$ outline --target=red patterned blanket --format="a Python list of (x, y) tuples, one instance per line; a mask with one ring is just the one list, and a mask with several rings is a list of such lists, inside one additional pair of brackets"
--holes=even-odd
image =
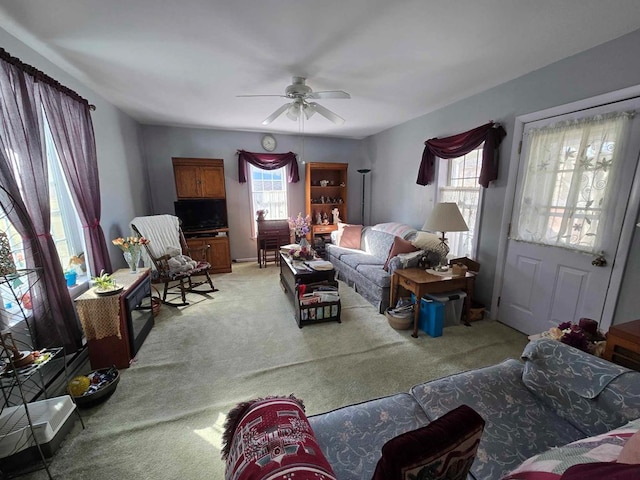
[(289, 480), (295, 477), (296, 480), (336, 480), (334, 473), (321, 451), (305, 414), (303, 404), (293, 397), (260, 399), (240, 404), (229, 413), (225, 427), (223, 457), (226, 461), (225, 480)]

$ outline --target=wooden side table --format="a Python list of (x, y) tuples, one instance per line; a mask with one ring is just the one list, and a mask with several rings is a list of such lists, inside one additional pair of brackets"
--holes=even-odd
[(626, 323), (612, 326), (607, 333), (607, 340), (604, 358), (619, 365), (638, 371), (640, 371), (640, 319)]
[(431, 274), (420, 268), (409, 268), (405, 269), (397, 269), (392, 276), (390, 290), (390, 304), (392, 307), (396, 305), (397, 291), (399, 286), (403, 287), (416, 296), (417, 308), (414, 308), (414, 323), (412, 337), (417, 338), (420, 309), (419, 307), (422, 296), (426, 294), (441, 293), (453, 290), (462, 290), (467, 294), (464, 300), (465, 310), (465, 320), (469, 320), (471, 300), (473, 293), (475, 274), (467, 272), (464, 276), (443, 276)]

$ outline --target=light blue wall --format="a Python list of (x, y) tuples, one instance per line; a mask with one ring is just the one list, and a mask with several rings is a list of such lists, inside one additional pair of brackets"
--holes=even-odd
[[(5, 31), (0, 28), (0, 45), (10, 54), (44, 72), (64, 85), (74, 90), (98, 108), (92, 114), (95, 135), (101, 191), (102, 215), (101, 222), (107, 241), (121, 235), (130, 235), (129, 222), (131, 218), (149, 211), (149, 194), (147, 177), (140, 149), (140, 125), (90, 89)], [(114, 269), (126, 266), (120, 250), (109, 243), (109, 251)]]
[[(263, 152), (260, 142), (263, 133), (226, 131), (205, 129), (151, 126), (142, 126), (144, 154), (149, 166), (149, 175), (152, 188), (153, 213), (173, 213), (176, 194), (171, 157), (220, 158), (224, 160), (231, 255), (232, 259), (242, 260), (256, 257), (256, 244), (251, 235), (251, 226), (254, 221), (250, 213), (248, 185), (238, 183), (238, 171), (237, 150), (241, 149), (253, 152)], [(304, 137), (304, 161), (349, 163), (348, 219), (359, 219), (361, 192), (359, 188), (361, 181), (357, 170), (362, 163), (362, 142), (357, 140), (319, 137)], [(300, 182), (289, 185), (289, 207), (292, 215), (305, 211), (304, 193), (305, 165), (299, 161)], [(290, 151), (298, 153), (302, 150), (301, 136), (276, 134), (277, 146), (276, 152), (283, 153)]]
[[(501, 160), (498, 179), (485, 192), (480, 234), (479, 260), (482, 266), (477, 283), (477, 298), (489, 306), (492, 297), (501, 221), (505, 198), (515, 117), (520, 115), (545, 109), (640, 84), (640, 62), (637, 55), (640, 50), (640, 30), (551, 65), (371, 137), (365, 140), (366, 161), (372, 164), (372, 223), (394, 220), (402, 221), (419, 228), (431, 210), (435, 192), (432, 186), (422, 187), (415, 183), (425, 140), (459, 133), (493, 120), (502, 123), (508, 133), (500, 149)], [(640, 236), (636, 230), (630, 259), (623, 283), (623, 287), (614, 322), (620, 323), (640, 317), (640, 304), (637, 293), (637, 286), (640, 279)], [(392, 201), (388, 199), (387, 192), (393, 192)]]

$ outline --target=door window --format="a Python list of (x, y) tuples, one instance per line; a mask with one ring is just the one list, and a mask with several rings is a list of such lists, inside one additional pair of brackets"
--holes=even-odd
[(527, 143), (522, 192), (517, 200), (511, 239), (596, 253), (601, 247), (605, 230), (615, 206), (611, 192), (617, 180), (622, 162), (623, 144), (629, 128), (631, 113), (618, 112), (562, 122), (539, 128), (528, 129), (524, 134)]

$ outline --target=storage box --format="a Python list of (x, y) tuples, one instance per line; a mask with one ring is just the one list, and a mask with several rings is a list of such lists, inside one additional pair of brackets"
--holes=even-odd
[(24, 405), (5, 408), (0, 416), (0, 457), (0, 468), (11, 469), (36, 461), (40, 461), (35, 441), (37, 441), (45, 457), (51, 457), (58, 448), (61, 442), (73, 425), (75, 418), (72, 414), (77, 408), (69, 395), (28, 403), (29, 412), (33, 425), (35, 440), (32, 434), (26, 414)]
[(444, 308), (444, 304), (440, 302), (434, 301), (423, 297), (420, 303), (419, 324), (419, 328), (430, 336), (433, 337), (437, 337), (442, 336), (443, 330)]
[(460, 290), (436, 294), (427, 294), (423, 297), (444, 304), (444, 327), (446, 327), (460, 324), (464, 302), (466, 297), (466, 293)]

